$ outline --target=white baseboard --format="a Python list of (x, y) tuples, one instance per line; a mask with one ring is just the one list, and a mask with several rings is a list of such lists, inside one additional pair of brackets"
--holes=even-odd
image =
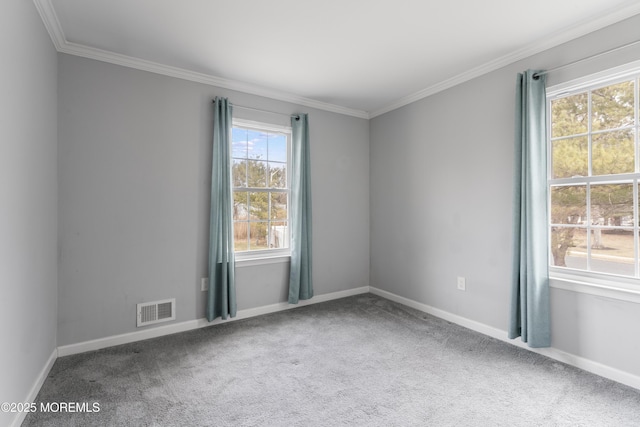
[(640, 389), (640, 377), (624, 371), (578, 356), (553, 348), (532, 348), (518, 339), (514, 340), (509, 339), (507, 331), (501, 330), (482, 323), (471, 320), (430, 306), (374, 287), (369, 287), (371, 293), (390, 300), (432, 315), (510, 344), (548, 357), (553, 359), (576, 367), (634, 388)]
[[(57, 358), (57, 349), (54, 349), (52, 353), (41, 370), (25, 399), (21, 402), (34, 402), (42, 386), (55, 362)], [(18, 412), (13, 420), (10, 424), (11, 427), (18, 427), (22, 424), (28, 413), (29, 412)]]
[(369, 292), (369, 286), (362, 287), (315, 296), (308, 300), (302, 300), (296, 305), (285, 302), (249, 309), (239, 310), (234, 318), (223, 320), (218, 318), (210, 323), (204, 318), (166, 325), (108, 337), (58, 347), (57, 352), (59, 357), (91, 351), (109, 347), (158, 337), (228, 322), (291, 309), (299, 307)]

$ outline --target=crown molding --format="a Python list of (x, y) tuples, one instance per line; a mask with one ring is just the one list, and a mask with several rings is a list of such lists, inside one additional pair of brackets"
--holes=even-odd
[(60, 51), (61, 47), (66, 43), (66, 39), (62, 30), (62, 28), (50, 0), (34, 0), (34, 3), (39, 13), (47, 31), (48, 32), (57, 51)]
[(327, 103), (291, 94), (241, 82), (227, 79), (141, 59), (69, 42), (65, 42), (58, 51), (62, 53), (93, 59), (126, 67), (213, 86), (283, 101), (308, 107), (361, 118), (369, 119), (368, 112)]
[(317, 109), (365, 119), (369, 119), (369, 113), (365, 111), (328, 103), (263, 87), (171, 66), (116, 53), (67, 41), (59, 21), (50, 0), (34, 0), (36, 7), (53, 42), (55, 47), (58, 52), (87, 58), (149, 72), (190, 81), (269, 98)]
[(541, 52), (578, 38), (640, 13), (640, 2), (632, 0), (625, 5), (594, 19), (587, 20), (567, 28), (530, 45), (413, 93), (401, 98), (385, 107), (371, 112), (345, 107), (259, 86), (153, 62), (79, 44), (68, 42), (50, 0), (33, 0), (57, 51), (167, 76), (265, 97), (317, 109), (365, 119), (370, 119), (412, 103), (503, 67)]
[(631, 17), (640, 13), (640, 2), (634, 1), (628, 2), (626, 6), (620, 7), (598, 18), (584, 21), (562, 30), (535, 43), (491, 61), (421, 90), (406, 96), (383, 108), (370, 112), (370, 119), (412, 103), (470, 80), (501, 68), (544, 51), (555, 47)]

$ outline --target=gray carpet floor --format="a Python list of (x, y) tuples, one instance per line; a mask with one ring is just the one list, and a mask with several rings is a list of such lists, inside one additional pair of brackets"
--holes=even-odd
[(90, 413), (29, 413), (22, 426), (617, 426), (640, 426), (640, 391), (591, 374), (378, 297), (366, 294), (187, 332), (57, 359), (35, 402), (97, 402), (101, 411)]

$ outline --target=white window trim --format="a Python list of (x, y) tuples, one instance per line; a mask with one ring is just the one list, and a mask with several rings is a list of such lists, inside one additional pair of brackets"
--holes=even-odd
[(640, 60), (585, 76), (551, 86), (546, 89), (546, 93), (547, 99), (575, 91), (579, 91), (589, 87), (610, 82), (618, 79), (622, 80), (640, 72)]
[(255, 130), (263, 130), (277, 132), (286, 133), (290, 135), (292, 134), (292, 130), (291, 126), (287, 126), (254, 121), (244, 119), (240, 119), (232, 118), (232, 126), (238, 126), (242, 127), (251, 128)]
[(235, 263), (236, 267), (242, 268), (245, 267), (249, 267), (261, 265), (286, 263), (290, 262), (291, 257), (289, 252), (288, 254), (277, 255), (273, 254), (257, 256), (252, 255), (248, 257), (242, 257), (238, 258), (236, 254)]
[(586, 272), (578, 270), (566, 269), (561, 270), (550, 266), (549, 269), (550, 287), (560, 289), (625, 301), (640, 304), (640, 286), (633, 283), (638, 281), (638, 279), (620, 276), (602, 277), (591, 272)]
[[(289, 247), (285, 248), (245, 251), (235, 252), (234, 255), (236, 266), (241, 267), (278, 263), (289, 262), (291, 253), (291, 241), (289, 241)], [(255, 121), (234, 118), (232, 121), (232, 127), (241, 127), (261, 131), (269, 131), (288, 134), (288, 141), (287, 166), (289, 167), (291, 163), (291, 150), (292, 128), (289, 126), (278, 125)], [(290, 199), (291, 183), (290, 168), (287, 171), (287, 185), (289, 194), (288, 213), (288, 217), (287, 221), (290, 227), (291, 222), (290, 211)]]
[[(550, 287), (570, 291), (619, 300), (640, 304), (640, 278), (621, 276), (564, 268), (553, 267), (549, 262)], [(602, 84), (613, 84), (640, 73), (640, 61), (635, 61), (630, 63), (552, 86), (546, 89), (547, 105), (550, 105), (550, 99), (574, 92), (578, 92)], [(550, 111), (548, 107), (548, 123), (550, 123)], [(547, 144), (550, 139), (550, 128), (547, 137)], [(638, 193), (634, 191), (634, 197)], [(636, 94), (636, 99), (640, 95)], [(599, 180), (596, 176), (595, 181)]]

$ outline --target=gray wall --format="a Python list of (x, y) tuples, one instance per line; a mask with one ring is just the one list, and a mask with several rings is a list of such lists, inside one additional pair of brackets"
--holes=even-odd
[[(640, 20), (639, 16), (582, 38), (510, 65), (371, 120), (371, 285), (406, 298), (506, 331), (508, 323), (512, 237), (514, 106), (516, 73), (529, 68), (551, 68), (637, 39)], [(640, 323), (640, 311), (636, 304), (557, 289), (552, 289), (552, 347), (640, 376), (637, 358), (640, 347), (640, 336), (634, 328)], [(549, 85), (640, 59), (640, 48), (614, 54), (551, 74)], [(467, 292), (456, 290), (456, 276), (467, 277)]]
[[(316, 295), (367, 286), (369, 273), (369, 128), (367, 120), (341, 115), (68, 55), (59, 54), (59, 174), (60, 186), (59, 229), (60, 243), (58, 345), (66, 345), (135, 331), (135, 303), (176, 297), (177, 322), (204, 318), (205, 294), (200, 291), (200, 278), (207, 276), (208, 212), (211, 153), (212, 100), (214, 96), (226, 96), (235, 104), (289, 114), (296, 112), (309, 112), (312, 159), (314, 282)], [(247, 309), (286, 301), (288, 267), (286, 263), (237, 268), (238, 310)], [(236, 117), (288, 125), (288, 117), (236, 109)]]
[[(23, 402), (36, 382), (41, 371), (56, 347), (57, 287), (57, 135), (56, 95), (57, 56), (52, 43), (32, 2), (21, 0), (8, 0), (0, 3), (0, 52), (3, 58), (0, 70), (0, 208), (0, 323), (2, 330), (0, 357), (0, 402)], [(0, 425), (8, 425), (15, 414), (0, 412)]]

